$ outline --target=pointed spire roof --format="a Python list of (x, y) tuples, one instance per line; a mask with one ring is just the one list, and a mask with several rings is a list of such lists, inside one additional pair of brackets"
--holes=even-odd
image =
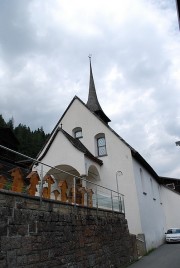
[(111, 121), (105, 114), (102, 109), (100, 105), (97, 97), (95, 85), (92, 71), (91, 60), (91, 56), (89, 56), (90, 64), (90, 74), (89, 87), (89, 91), (88, 100), (86, 105), (90, 110), (98, 115), (98, 117), (102, 119), (106, 124)]

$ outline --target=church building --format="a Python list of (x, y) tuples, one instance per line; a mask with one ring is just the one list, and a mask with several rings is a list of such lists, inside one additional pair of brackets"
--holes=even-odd
[(73, 177), (80, 177), (86, 179), (84, 183), (86, 187), (92, 183), (91, 187), (95, 197), (96, 185), (100, 185), (103, 187), (99, 193), (99, 200), (104, 197), (107, 197), (108, 189), (113, 190), (123, 201), (121, 212), (125, 213), (130, 232), (142, 238), (145, 244), (147, 251), (160, 245), (164, 242), (164, 235), (167, 229), (171, 227), (179, 227), (180, 217), (176, 210), (180, 205), (180, 194), (162, 185), (162, 180), (142, 156), (109, 126), (110, 120), (101, 107), (97, 96), (90, 58), (90, 69), (89, 92), (87, 103), (85, 103), (77, 96), (74, 97), (54, 128), (47, 142), (39, 153), (37, 159), (50, 166), (55, 167), (66, 172), (58, 172), (48, 166), (44, 167), (44, 172), (50, 174), (54, 177), (57, 184), (61, 181), (66, 181), (69, 190), (73, 184)]

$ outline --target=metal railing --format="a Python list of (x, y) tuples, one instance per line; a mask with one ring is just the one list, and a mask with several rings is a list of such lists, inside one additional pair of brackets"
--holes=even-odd
[[(19, 167), (18, 162), (12, 165), (13, 164), (8, 165), (6, 162), (6, 171), (3, 171), (3, 168), (0, 168), (0, 189), (18, 192), (40, 197), (40, 202), (42, 202), (44, 198), (54, 199), (55, 200), (72, 204), (75, 206), (86, 206), (92, 208), (109, 210), (118, 212), (125, 213), (124, 200), (124, 195), (118, 192), (105, 187), (89, 180), (84, 177), (78, 176), (76, 175), (56, 167), (53, 167), (38, 160), (8, 148), (4, 146), (0, 145), (0, 149), (6, 150), (21, 157), (26, 160), (31, 160), (33, 164), (32, 168), (30, 170), (26, 168), (21, 170), (22, 172), (25, 171), (22, 177), (21, 187), (19, 186), (17, 180), (15, 184), (15, 175), (11, 173), (18, 166)], [(67, 179), (60, 180), (58, 177), (58, 173), (64, 175)], [(57, 175), (55, 178), (54, 174)]]

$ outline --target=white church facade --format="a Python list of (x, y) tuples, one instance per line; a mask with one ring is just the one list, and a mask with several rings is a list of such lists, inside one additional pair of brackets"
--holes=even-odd
[(46, 172), (53, 175), (57, 182), (60, 180), (66, 180), (68, 184), (72, 185), (73, 178), (68, 175), (70, 173), (81, 177), (115, 191), (118, 191), (124, 195), (125, 214), (127, 219), (130, 232), (135, 235), (144, 234), (147, 251), (160, 245), (164, 242), (164, 234), (167, 228), (172, 227), (180, 227), (180, 217), (177, 210), (180, 205), (180, 195), (162, 185), (158, 176), (151, 166), (147, 163), (143, 157), (120, 137), (108, 124), (110, 120), (103, 111), (99, 103), (96, 92), (91, 64), (90, 61), (90, 74), (89, 93), (87, 105), (79, 98), (75, 96), (58, 122), (52, 132), (47, 142), (40, 152), (37, 159), (51, 166), (56, 167), (67, 172), (67, 174), (58, 174), (46, 167)]

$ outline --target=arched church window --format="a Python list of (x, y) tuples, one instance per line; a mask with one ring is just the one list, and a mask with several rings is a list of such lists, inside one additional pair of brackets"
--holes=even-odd
[(78, 138), (78, 139), (83, 137), (82, 134), (82, 128), (81, 127), (77, 127), (73, 129), (73, 136), (74, 138)]
[(107, 155), (106, 144), (105, 134), (104, 133), (100, 133), (95, 136), (95, 137), (97, 152), (95, 153), (99, 156), (105, 156)]

